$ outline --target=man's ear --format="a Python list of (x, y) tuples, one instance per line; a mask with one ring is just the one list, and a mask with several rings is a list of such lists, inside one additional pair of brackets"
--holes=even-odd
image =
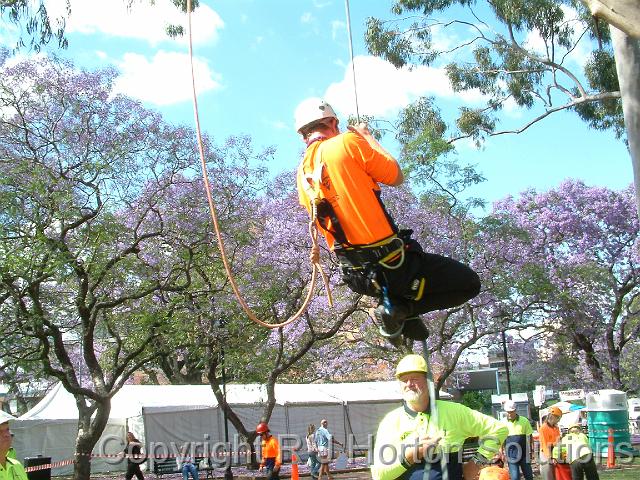
[(331, 118), (331, 126), (333, 130), (337, 133), (339, 133), (339, 127), (338, 129), (339, 121), (337, 118)]

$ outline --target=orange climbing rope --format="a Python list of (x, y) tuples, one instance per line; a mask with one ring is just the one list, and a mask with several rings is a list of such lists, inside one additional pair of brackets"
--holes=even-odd
[[(246, 302), (241, 293), (236, 283), (227, 258), (212, 195), (208, 172), (205, 159), (199, 118), (193, 59), (191, 12), (191, 0), (187, 0), (188, 38), (189, 53), (192, 87), (192, 95), (198, 147), (207, 200), (224, 267), (230, 283), (236, 297), (241, 306), (251, 321), (264, 327), (272, 329), (283, 327), (298, 319), (307, 309), (313, 295), (318, 273), (320, 273), (327, 293), (329, 306), (333, 307), (333, 301), (327, 277), (318, 261), (313, 264), (312, 276), (306, 297), (300, 309), (289, 319), (280, 323), (270, 323), (259, 319)], [(309, 224), (309, 231), (313, 244), (312, 249), (318, 249), (317, 236), (317, 230), (315, 224), (315, 218), (312, 218)]]

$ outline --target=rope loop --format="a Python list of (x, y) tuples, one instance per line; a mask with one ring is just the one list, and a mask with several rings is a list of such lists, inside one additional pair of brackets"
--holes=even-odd
[[(232, 289), (240, 305), (251, 321), (266, 328), (273, 329), (280, 328), (290, 324), (299, 318), (307, 309), (311, 301), (319, 272), (329, 296), (329, 305), (333, 306), (328, 280), (319, 262), (313, 264), (312, 274), (307, 293), (303, 303), (297, 312), (284, 322), (276, 323), (270, 323), (259, 319), (246, 302), (240, 291), (230, 267), (225, 248), (211, 191), (211, 187), (205, 157), (199, 118), (197, 96), (195, 85), (195, 80), (193, 56), (191, 10), (191, 0), (187, 0), (188, 38), (189, 55), (191, 74), (192, 96), (198, 148), (203, 178), (209, 209), (224, 267)], [(317, 248), (317, 231), (313, 232), (315, 221), (313, 217), (310, 226), (310, 232), (314, 249)]]

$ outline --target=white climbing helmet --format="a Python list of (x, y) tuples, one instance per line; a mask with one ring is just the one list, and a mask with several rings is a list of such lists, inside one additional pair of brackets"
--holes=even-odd
[(313, 97), (305, 100), (298, 105), (294, 114), (296, 131), (300, 132), (302, 128), (316, 121), (326, 118), (338, 118), (332, 107), (326, 102), (319, 98)]

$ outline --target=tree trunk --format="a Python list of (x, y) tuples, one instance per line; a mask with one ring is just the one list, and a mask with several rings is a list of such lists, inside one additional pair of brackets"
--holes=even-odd
[[(110, 400), (107, 399), (102, 401), (95, 410), (95, 415), (92, 419), (93, 409), (84, 407), (79, 409), (78, 432), (76, 440), (76, 462), (74, 465), (73, 480), (90, 480), (91, 468), (91, 454), (94, 448), (106, 426), (110, 412)], [(77, 404), (84, 401), (78, 399)]]
[(617, 349), (609, 352), (609, 360), (610, 366), (609, 368), (612, 380), (612, 388), (620, 390), (627, 390), (622, 380), (621, 374), (620, 363), (620, 351)]
[(589, 8), (593, 15), (604, 20), (612, 26), (616, 26), (627, 34), (640, 39), (640, 6), (637, 0), (582, 0)]
[(619, 82), (625, 123), (629, 147), (633, 168), (637, 210), (640, 218), (640, 40), (631, 38), (614, 26), (610, 26), (613, 47), (615, 55), (617, 74)]
[(580, 333), (574, 332), (572, 336), (573, 343), (576, 348), (584, 353), (586, 366), (591, 374), (593, 381), (597, 384), (603, 385), (604, 380), (604, 372), (595, 352), (592, 341), (590, 340), (584, 335)]

